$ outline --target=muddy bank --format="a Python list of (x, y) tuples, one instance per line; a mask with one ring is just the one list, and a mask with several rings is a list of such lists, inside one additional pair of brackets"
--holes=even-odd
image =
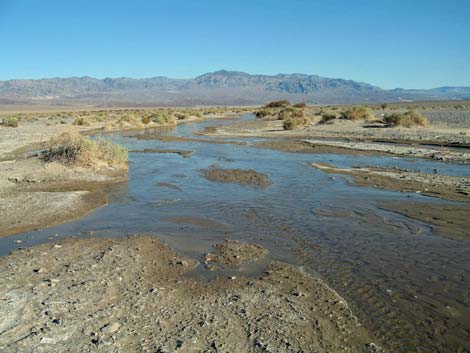
[[(406, 157), (425, 158), (443, 161), (447, 161), (463, 163), (470, 163), (470, 152), (449, 150), (445, 149), (427, 148), (409, 145), (403, 146), (387, 143), (388, 142), (382, 143), (353, 142), (339, 141), (318, 140), (309, 139), (307, 140), (303, 141), (312, 145), (312, 148), (317, 147), (326, 149), (331, 148), (339, 151), (343, 150), (342, 154), (359, 154), (363, 155), (368, 154), (397, 155)], [(349, 151), (350, 153), (344, 152)]]
[(258, 260), (264, 257), (268, 254), (268, 251), (262, 247), (256, 244), (243, 243), (239, 241), (226, 239), (223, 243), (214, 245), (215, 251), (216, 252), (207, 254), (203, 257), (206, 264), (217, 263), (230, 268), (238, 268), (244, 264)]
[(112, 183), (124, 181), (127, 177), (127, 169), (94, 169), (79, 167), (69, 167), (56, 162), (46, 163), (36, 157), (26, 158), (27, 159), (0, 162), (0, 236), (5, 236), (17, 233), (51, 226), (82, 217), (94, 209), (107, 203), (106, 196), (103, 191), (103, 187)]
[(183, 157), (187, 157), (191, 155), (194, 151), (187, 150), (167, 149), (151, 149), (147, 149), (133, 150), (129, 150), (130, 153), (164, 153), (162, 154), (168, 153), (173, 154), (177, 154)]
[(423, 203), (414, 202), (410, 203), (396, 202), (382, 202), (378, 206), (385, 210), (398, 213), (410, 218), (416, 219), (432, 225), (435, 232), (440, 235), (459, 240), (470, 240), (470, 205), (453, 205), (445, 204)]
[(346, 148), (347, 147), (332, 146), (325, 144), (315, 144), (310, 142), (292, 139), (290, 140), (273, 140), (261, 142), (256, 144), (255, 147), (272, 149), (287, 152), (299, 153), (314, 154), (338, 154), (361, 155), (390, 155), (389, 153), (370, 150), (362, 150)]
[(202, 171), (204, 176), (209, 180), (216, 182), (227, 183), (236, 183), (256, 188), (264, 189), (270, 186), (272, 183), (268, 176), (265, 174), (256, 172), (255, 170), (227, 169), (208, 169)]
[(158, 133), (154, 134), (148, 133), (144, 134), (140, 134), (133, 136), (140, 140), (157, 140), (165, 142), (194, 142), (201, 143), (222, 144), (246, 145), (246, 142), (232, 141), (223, 140), (207, 139), (189, 138), (176, 136), (162, 135)]
[(331, 165), (322, 163), (311, 163), (312, 166), (327, 173), (347, 175), (351, 176), (355, 185), (362, 186), (368, 186), (383, 189), (405, 192), (410, 192), (419, 193), (428, 196), (457, 201), (470, 201), (470, 177), (449, 176), (437, 174), (429, 174), (403, 170), (396, 168), (366, 167), (346, 169), (341, 168), (337, 168)]
[(34, 351), (61, 352), (193, 352), (373, 352), (375, 348), (344, 300), (322, 282), (291, 266), (280, 263), (272, 263), (261, 278), (219, 278), (209, 282), (184, 275), (196, 267), (197, 261), (180, 256), (151, 236), (132, 236), (125, 238), (103, 239), (70, 239), (54, 244), (47, 244), (17, 251), (0, 259), (0, 266), (5, 269), (0, 275), (0, 349), (4, 352), (29, 352)]

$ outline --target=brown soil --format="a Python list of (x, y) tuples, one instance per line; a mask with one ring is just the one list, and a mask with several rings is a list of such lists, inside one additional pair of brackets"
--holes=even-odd
[(140, 150), (129, 150), (129, 152), (136, 153), (170, 153), (177, 154), (183, 157), (186, 157), (192, 154), (194, 152), (189, 150), (165, 149), (142, 149)]
[(203, 175), (208, 179), (215, 182), (230, 183), (236, 183), (253, 187), (260, 188), (266, 188), (272, 184), (272, 183), (268, 176), (264, 174), (257, 172), (254, 170), (228, 169), (208, 169), (203, 171)]
[(355, 185), (362, 186), (369, 186), (382, 189), (394, 190), (404, 192), (413, 192), (422, 194), (428, 196), (457, 201), (470, 201), (470, 178), (466, 177), (448, 176), (436, 174), (428, 174), (389, 168), (377, 168), (379, 167), (345, 169), (337, 168), (328, 164), (320, 163), (311, 163), (312, 166), (327, 173), (348, 175), (352, 177)]
[(198, 264), (194, 260), (183, 258), (151, 236), (132, 236), (127, 238), (99, 239), (70, 239), (54, 244), (47, 244), (17, 251), (0, 259), (0, 290), (0, 350), (5, 353), (18, 352), (208, 352), (377, 352), (376, 347), (342, 298), (320, 280), (312, 277), (298, 269), (282, 263), (272, 263), (261, 278), (219, 278), (210, 282), (187, 275)]
[(230, 268), (238, 268), (242, 265), (250, 262), (258, 260), (268, 254), (268, 251), (262, 247), (256, 244), (249, 244), (234, 240), (227, 239), (222, 243), (214, 245), (215, 253), (210, 253), (205, 255), (204, 260), (207, 264), (210, 263), (215, 262)]
[(382, 202), (378, 206), (385, 210), (395, 212), (411, 218), (431, 224), (435, 232), (439, 234), (453, 239), (464, 240), (470, 240), (470, 205), (456, 205), (414, 202), (410, 203), (396, 202)]

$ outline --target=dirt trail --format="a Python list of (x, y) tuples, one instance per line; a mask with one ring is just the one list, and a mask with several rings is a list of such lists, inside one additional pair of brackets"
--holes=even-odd
[(0, 350), (5, 353), (14, 352), (153, 352), (374, 352), (378, 351), (343, 299), (321, 281), (289, 265), (281, 263), (272, 263), (261, 278), (227, 278), (223, 276), (211, 282), (185, 275), (197, 266), (195, 259), (183, 258), (152, 236), (132, 236), (127, 238), (99, 239), (70, 239), (53, 244), (46, 244), (18, 251), (0, 259), (0, 267), (6, 269), (0, 273)]

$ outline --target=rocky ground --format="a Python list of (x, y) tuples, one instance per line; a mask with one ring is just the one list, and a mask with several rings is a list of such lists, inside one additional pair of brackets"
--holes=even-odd
[(53, 244), (47, 244), (16, 251), (0, 260), (0, 317), (0, 351), (5, 352), (258, 352), (373, 352), (381, 351), (360, 325), (345, 301), (319, 279), (313, 278), (297, 268), (281, 263), (271, 263), (260, 278), (221, 276), (215, 280), (209, 281), (191, 276), (191, 272), (197, 265), (197, 261), (180, 256), (152, 236), (131, 236), (111, 239), (69, 239)]

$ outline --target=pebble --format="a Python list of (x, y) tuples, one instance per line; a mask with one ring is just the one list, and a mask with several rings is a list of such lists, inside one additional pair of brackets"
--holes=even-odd
[(101, 328), (101, 332), (105, 333), (110, 335), (116, 333), (119, 329), (121, 325), (117, 322), (113, 322), (115, 323), (105, 325)]

